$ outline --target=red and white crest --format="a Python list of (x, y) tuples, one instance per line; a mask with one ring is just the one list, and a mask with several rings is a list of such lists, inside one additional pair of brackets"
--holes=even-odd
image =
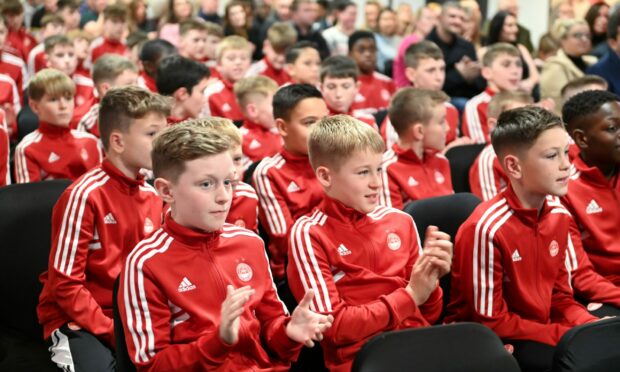
[(145, 219), (144, 226), (144, 232), (148, 234), (149, 233), (151, 233), (154, 229), (154, 227), (153, 223), (150, 218), (146, 217)]
[(549, 247), (549, 251), (551, 256), (554, 257), (559, 253), (559, 246), (556, 240), (554, 240), (550, 243)]
[(251, 280), (253, 276), (253, 271), (251, 267), (247, 264), (242, 262), (238, 264), (236, 268), (236, 272), (240, 280), (244, 282), (247, 282)]
[(389, 249), (394, 251), (399, 249), (401, 245), (401, 240), (399, 236), (395, 233), (389, 233), (387, 237), (387, 244)]

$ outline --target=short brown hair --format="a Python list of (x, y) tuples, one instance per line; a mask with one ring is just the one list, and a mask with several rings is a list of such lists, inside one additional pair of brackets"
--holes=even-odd
[(109, 5), (105, 8), (103, 12), (103, 16), (104, 20), (120, 21), (125, 22), (127, 21), (129, 13), (127, 7), (123, 5), (117, 4)]
[(164, 178), (174, 183), (185, 170), (185, 162), (207, 156), (216, 155), (230, 150), (230, 140), (225, 134), (214, 131), (200, 125), (196, 125), (195, 120), (188, 120), (168, 128), (163, 131), (156, 137), (151, 154), (154, 175), (158, 178)]
[(565, 100), (571, 97), (564, 97), (568, 91), (572, 92), (571, 96), (576, 94), (582, 91), (586, 88), (592, 85), (598, 85), (604, 90), (608, 90), (608, 82), (604, 79), (599, 76), (595, 75), (585, 75), (570, 81), (562, 87), (561, 91), (561, 95)]
[(30, 81), (28, 87), (28, 96), (31, 100), (38, 101), (40, 100), (46, 95), (53, 97), (67, 96), (72, 98), (75, 94), (75, 83), (64, 73), (55, 69), (46, 68), (38, 72)]
[(244, 50), (251, 54), (252, 48), (250, 42), (246, 39), (240, 36), (234, 35), (225, 37), (223, 40), (222, 39), (216, 48), (216, 60), (220, 61), (225, 51), (232, 50)]
[(511, 103), (521, 103), (525, 105), (532, 104), (533, 100), (530, 94), (528, 94), (523, 91), (518, 90), (516, 91), (511, 91), (501, 92), (494, 95), (489, 102), (487, 110), (487, 117), (492, 118), (498, 118), (501, 113), (504, 112)]
[(24, 9), (23, 6), (19, 0), (4, 0), (2, 5), (0, 7), (0, 13), (3, 15), (18, 15), (24, 13)]
[(377, 131), (370, 126), (348, 115), (336, 115), (323, 118), (317, 124), (313, 125), (309, 136), (308, 145), (309, 160), (314, 170), (321, 166), (326, 166), (338, 170), (343, 163), (356, 151), (370, 151), (376, 153), (383, 153), (385, 150), (385, 144)]
[(147, 90), (136, 86), (125, 86), (110, 89), (101, 100), (99, 108), (99, 129), (101, 136), (101, 140), (105, 149), (109, 149), (109, 137), (114, 130), (120, 131), (126, 133), (134, 120), (142, 118), (150, 113), (158, 113), (167, 117), (170, 113), (170, 103), (169, 99)]
[(41, 18), (41, 27), (44, 28), (49, 24), (64, 26), (65, 25), (65, 21), (64, 20), (60, 15), (56, 14), (47, 14)]
[(205, 22), (205, 28), (207, 32), (208, 35), (215, 36), (221, 38), (225, 37), (224, 36), (224, 31), (221, 25), (211, 22)]
[(442, 91), (437, 91), (428, 89), (412, 88), (404, 88), (397, 92), (392, 99), (388, 111), (389, 118), (392, 125), (399, 136), (405, 133), (413, 124), (419, 123), (428, 124), (433, 116), (433, 111), (436, 106), (449, 101), (449, 97)]
[(503, 42), (499, 42), (489, 46), (484, 55), (482, 61), (483, 66), (487, 67), (491, 66), (494, 61), (501, 55), (508, 55), (514, 57), (520, 58), (521, 55), (517, 47), (511, 44)]
[(242, 142), (242, 135), (240, 130), (234, 124), (230, 119), (219, 117), (211, 117), (207, 118), (204, 118), (188, 120), (194, 123), (194, 125), (200, 126), (213, 131), (218, 132), (224, 135), (228, 138), (231, 143), (231, 147), (236, 146), (241, 146)]
[(52, 35), (54, 36), (47, 37), (44, 41), (44, 49), (46, 54), (51, 54), (55, 47), (60, 45), (73, 47), (74, 45), (73, 43), (67, 36), (63, 35)]
[(421, 59), (431, 59), (438, 60), (444, 58), (443, 53), (441, 50), (433, 41), (423, 40), (419, 42), (412, 44), (406, 49), (404, 58), (406, 67), (417, 68)]
[(193, 19), (188, 19), (180, 23), (179, 27), (180, 31), (180, 35), (184, 35), (188, 32), (192, 30), (202, 31), (206, 33), (207, 31), (207, 27), (204, 20), (199, 19), (195, 19), (191, 18)]
[(115, 54), (104, 54), (94, 63), (92, 71), (92, 79), (95, 84), (100, 84), (101, 82), (112, 81), (115, 79), (125, 71), (130, 70), (137, 73), (138, 72), (138, 68), (133, 62), (126, 58)]
[(252, 77), (247, 77), (240, 80), (234, 84), (234, 92), (240, 107), (244, 109), (249, 102), (252, 96), (260, 95), (264, 97), (271, 93), (275, 93), (278, 89), (278, 84), (273, 80), (265, 76), (254, 76)]
[(293, 27), (287, 22), (276, 22), (268, 28), (266, 40), (267, 40), (276, 53), (282, 53), (284, 52), (297, 41), (297, 33)]

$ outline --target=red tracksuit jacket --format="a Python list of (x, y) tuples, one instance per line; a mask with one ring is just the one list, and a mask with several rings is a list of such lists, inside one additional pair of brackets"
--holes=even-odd
[(27, 88), (28, 78), (27, 70), (26, 65), (23, 60), (10, 53), (4, 52), (0, 50), (0, 74), (5, 74), (12, 78), (16, 85), (20, 99), (20, 103), (23, 103), (23, 91)]
[(44, 286), (40, 296), (37, 310), (39, 321), (43, 326), (46, 339), (54, 330), (68, 322), (73, 322), (112, 345), (113, 343), (112, 297), (113, 284), (120, 272), (125, 259), (134, 245), (160, 227), (163, 203), (154, 189), (141, 178), (129, 179), (105, 159), (101, 166), (87, 173), (64, 191), (54, 208), (52, 219), (52, 242), (48, 270), (40, 276)]
[(412, 149), (402, 149), (398, 144), (394, 144), (383, 156), (382, 172), (383, 188), (380, 194), (380, 204), (395, 208), (402, 209), (408, 202), (427, 198), (452, 194), (453, 192), (449, 162), (441, 153), (433, 150), (425, 150), (423, 159), (419, 159)]
[(240, 129), (243, 138), (242, 149), (243, 154), (253, 162), (259, 161), (266, 157), (270, 157), (276, 155), (282, 148), (283, 143), (282, 138), (276, 127), (269, 129), (259, 124), (247, 120), (246, 119)]
[(63, 178), (74, 180), (102, 162), (102, 153), (97, 140), (93, 135), (64, 127), (56, 126), (41, 121), (38, 129), (24, 137), (17, 147), (15, 153), (15, 171), (17, 183), (24, 183)]
[(144, 71), (140, 71), (140, 73), (138, 79), (137, 85), (150, 91), (154, 93), (158, 93), (158, 92), (155, 79), (149, 75)]
[(596, 271), (617, 285), (620, 285), (620, 184), (618, 172), (611, 180), (607, 180), (598, 168), (588, 167), (579, 155), (573, 159), (574, 170), (569, 181), (569, 193), (561, 199), (574, 217), (581, 232), (581, 239), (585, 250)]
[(236, 99), (233, 89), (234, 84), (222, 77), (221, 79), (210, 85), (205, 90), (205, 95), (208, 96), (208, 103), (211, 116), (223, 117), (235, 121), (239, 121), (244, 119), (243, 115)]
[[(262, 241), (257, 235), (245, 229), (227, 224), (218, 232), (201, 232), (179, 225), (167, 214), (162, 228), (136, 246), (128, 257), (121, 278), (119, 302), (129, 354), (140, 371), (197, 371), (216, 370), (229, 371), (288, 370), (288, 363), (297, 357), (302, 345), (287, 338), (285, 327), (289, 319), (286, 315), (286, 308), (277, 296)], [(226, 287), (229, 283), (235, 287), (251, 286), (255, 291), (245, 306), (241, 316), (238, 342), (232, 346), (223, 343), (219, 337), (221, 305), (226, 296)]]
[(483, 201), (490, 200), (507, 187), (509, 180), (502, 168), (499, 160), (491, 144), (488, 144), (482, 151), (473, 163), (469, 172), (469, 180), (471, 192), (483, 200)]
[(230, 209), (225, 222), (257, 232), (258, 225), (258, 197), (253, 187), (240, 181), (235, 187)]
[(0, 108), (0, 187), (11, 184), (11, 177), (9, 161), (10, 141), (9, 142), (8, 129), (7, 124), (5, 118), (5, 112)]
[(316, 293), (310, 309), (319, 312), (332, 314), (334, 318), (333, 326), (324, 334), (323, 348), (326, 364), (331, 371), (349, 371), (356, 353), (367, 340), (382, 332), (398, 329), (426, 326), (437, 321), (442, 307), (442, 291), (438, 286), (424, 305), (418, 307), (404, 288), (408, 283), (413, 265), (421, 254), (421, 245), (414, 222), (410, 216), (396, 209), (380, 206), (366, 216), (333, 199), (326, 197), (314, 212), (297, 220), (290, 233), (288, 273), (289, 285), (296, 299), (300, 301), (306, 291), (312, 290)]
[(89, 53), (87, 59), (84, 63), (85, 67), (92, 70), (92, 67), (98, 58), (105, 54), (115, 54), (123, 56), (127, 56), (129, 52), (125, 43), (117, 40), (110, 40), (104, 37), (100, 37), (93, 40), (90, 45), (89, 49)]
[(524, 209), (510, 186), (494, 198), (479, 205), (457, 233), (453, 259), (451, 297), (446, 322), (457, 321), (475, 321), (490, 327), (503, 339), (526, 340), (555, 345), (570, 327), (598, 319), (590, 314), (574, 300), (567, 269), (568, 259), (566, 252), (568, 246), (570, 214), (559, 202), (547, 199), (541, 211), (533, 209)]
[(284, 265), (288, 244), (289, 229), (296, 219), (311, 211), (323, 199), (324, 193), (312, 169), (307, 156), (296, 156), (283, 149), (280, 153), (273, 157), (263, 159), (254, 172), (253, 177), (253, 185), (258, 195), (259, 201), (259, 218), (269, 237), (269, 247), (272, 271), (277, 279), (281, 279), (285, 277)]
[(36, 39), (27, 31), (25, 27), (21, 27), (20, 29), (15, 31), (11, 30), (7, 33), (4, 48), (6, 50), (18, 57), (25, 62), (30, 52), (37, 44)]
[(93, 135), (98, 138), (100, 138), (100, 134), (98, 124), (99, 104), (98, 99), (94, 99), (93, 104), (90, 108), (86, 114), (81, 117), (77, 125), (77, 130), (83, 132), (87, 132)]
[(392, 79), (375, 71), (371, 74), (361, 74), (357, 77), (360, 84), (359, 90), (351, 109), (354, 111), (360, 111), (366, 114), (371, 115), (380, 110), (387, 109), (389, 105), (390, 100), (396, 89)]
[(476, 143), (490, 143), (489, 130), (487, 123), (487, 111), (489, 102), (495, 93), (489, 87), (486, 90), (471, 99), (466, 103), (462, 118), (462, 127), (463, 135), (469, 137)]
[(279, 87), (291, 81), (291, 79), (288, 73), (283, 69), (278, 70), (274, 68), (272, 64), (264, 56), (264, 58), (252, 64), (246, 73), (246, 77), (257, 76), (258, 75), (267, 77), (275, 81)]
[(44, 43), (40, 43), (34, 47), (30, 52), (28, 56), (27, 63), (27, 70), (29, 75), (33, 76), (39, 71), (47, 67), (47, 59), (44, 46)]

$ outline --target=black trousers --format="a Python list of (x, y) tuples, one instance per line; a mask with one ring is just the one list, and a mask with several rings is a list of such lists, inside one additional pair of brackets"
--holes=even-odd
[(503, 340), (505, 344), (509, 344), (513, 346), (513, 354), (519, 365), (522, 372), (542, 372), (551, 371), (555, 347), (550, 345), (545, 344), (532, 341), (516, 340)]
[(83, 330), (71, 330), (66, 324), (53, 332), (48, 340), (50, 354), (53, 362), (64, 371), (71, 372), (93, 371), (94, 372), (108, 372), (116, 370), (116, 363), (113, 351), (96, 337), (87, 331)]

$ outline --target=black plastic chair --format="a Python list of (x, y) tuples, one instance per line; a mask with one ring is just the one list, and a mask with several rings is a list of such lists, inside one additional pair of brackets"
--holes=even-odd
[(384, 121), (388, 114), (388, 110), (380, 110), (373, 114), (373, 116), (374, 118), (378, 128), (382, 128), (381, 127)]
[[(420, 200), (409, 203), (405, 206), (404, 211), (412, 216), (415, 222), (421, 240), (423, 241), (427, 227), (431, 225), (437, 226), (439, 230), (449, 234), (453, 242), (460, 227), (471, 214), (481, 201), (478, 197), (470, 193), (458, 193), (456, 194)], [(441, 320), (445, 312), (449, 299), (451, 283), (451, 278), (449, 274), (440, 279), (440, 285), (443, 291), (443, 308)]]
[(42, 287), (38, 278), (40, 274), (47, 270), (51, 242), (51, 218), (53, 207), (61, 194), (72, 181), (66, 180), (55, 180), (34, 183), (9, 185), (0, 189), (0, 235), (2, 242), (0, 249), (0, 297), (4, 302), (0, 309), (0, 371), (59, 371), (51, 361), (47, 346), (44, 341), (42, 328), (38, 323), (36, 308)]
[(495, 333), (488, 328), (478, 323), (458, 323), (454, 324), (387, 332), (373, 338), (364, 345), (358, 353), (352, 367), (352, 372), (387, 372), (396, 371), (437, 372), (457, 372), (465, 371), (488, 372), (515, 372), (520, 371), (517, 362), (511, 354), (505, 350), (504, 345)]
[(450, 162), (451, 176), (454, 192), (470, 192), (471, 190), (469, 183), (469, 171), (474, 161), (486, 145), (484, 144), (474, 144), (470, 145), (457, 146), (452, 148), (447, 151), (446, 156)]
[(552, 372), (588, 372), (592, 371), (601, 372), (614, 372), (620, 370), (620, 318), (609, 318), (575, 327), (564, 334), (557, 346), (554, 355)]
[(136, 369), (130, 358), (126, 344), (124, 330), (118, 306), (118, 294), (120, 282), (120, 275), (115, 281), (113, 289), (113, 308), (114, 332), (116, 347), (116, 368), (117, 372), (135, 372)]

